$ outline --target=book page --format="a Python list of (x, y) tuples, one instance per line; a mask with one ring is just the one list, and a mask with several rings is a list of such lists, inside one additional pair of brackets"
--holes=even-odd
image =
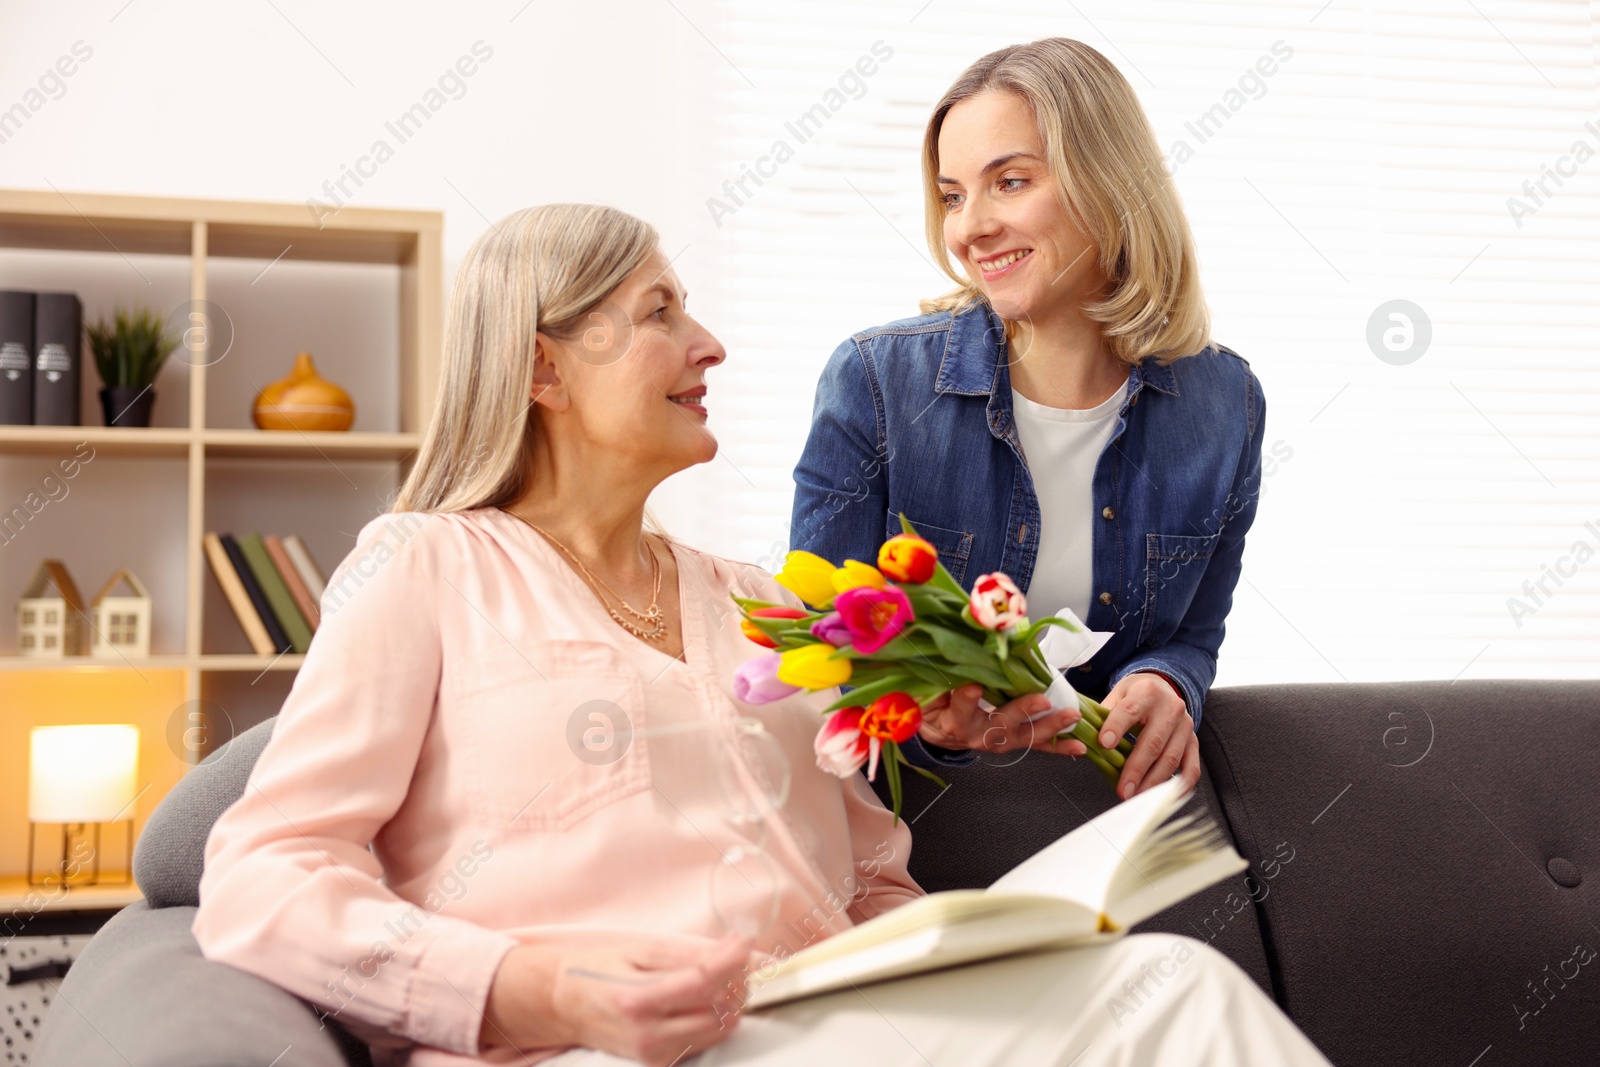
[[(752, 982), (747, 1008), (760, 1008), (811, 995), (1029, 950), (1090, 940), (1098, 936), (1098, 916), (1073, 903), (1054, 897), (1020, 896), (987, 897), (982, 891), (950, 891), (914, 901), (800, 952), (764, 974), (758, 971)], [(884, 921), (908, 910), (917, 912), (910, 928), (890, 930)]]
[(1137, 854), (1144, 839), (1193, 794), (1181, 792), (1181, 779), (1173, 778), (1111, 808), (1035, 854), (992, 884), (986, 891), (991, 894), (1041, 894), (1071, 899), (1098, 913), (1105, 912), (1118, 871), (1128, 865), (1128, 856)]

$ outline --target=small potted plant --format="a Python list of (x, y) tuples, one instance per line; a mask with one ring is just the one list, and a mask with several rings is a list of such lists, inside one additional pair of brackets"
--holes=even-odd
[(155, 397), (153, 383), (166, 359), (177, 346), (179, 340), (167, 332), (165, 324), (155, 311), (144, 305), (129, 312), (118, 306), (113, 323), (109, 326), (103, 318), (87, 328), (88, 339), (104, 386), (99, 392), (106, 426), (148, 426)]

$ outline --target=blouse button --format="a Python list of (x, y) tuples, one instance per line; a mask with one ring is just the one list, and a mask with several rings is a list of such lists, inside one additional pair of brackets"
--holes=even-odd
[(1104, 518), (1109, 520), (1114, 518), (1114, 512), (1111, 506), (1105, 506), (1102, 510), (1102, 515)]
[(1112, 604), (1112, 595), (1109, 591), (1100, 593), (1098, 598), (1101, 603), (1107, 605)]

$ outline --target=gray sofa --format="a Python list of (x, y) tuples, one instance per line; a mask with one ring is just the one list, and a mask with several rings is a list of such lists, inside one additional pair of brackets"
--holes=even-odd
[[(1206, 941), (1242, 966), (1339, 1067), (1396, 1063), (1485, 1067), (1568, 1065), (1600, 1061), (1600, 801), (1600, 681), (1507, 681), (1242, 686), (1213, 690), (1200, 729), (1205, 770), (1198, 798), (1221, 821), (1252, 868), (1148, 921), (1139, 930), (1180, 933)], [(236, 969), (203, 960), (189, 931), (205, 835), (218, 813), (236, 797), (271, 728), (270, 720), (238, 737), (189, 774), (163, 802), (141, 835), (134, 870), (147, 901), (117, 913), (70, 970), (41, 1032), (34, 1063), (44, 1067), (114, 1064), (130, 1067), (255, 1067), (274, 1062), (333, 1067), (369, 1062), (362, 1043), (291, 995)], [(906, 815), (914, 821), (913, 872), (927, 889), (985, 885), (1018, 861), (1111, 804), (1110, 790), (1088, 766), (1034, 754), (991, 759), (952, 774), (960, 805), (917, 776), (907, 776)]]

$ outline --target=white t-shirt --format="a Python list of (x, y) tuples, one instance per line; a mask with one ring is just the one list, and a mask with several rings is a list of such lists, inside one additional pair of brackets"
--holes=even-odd
[(1029, 617), (1038, 620), (1067, 607), (1086, 620), (1094, 593), (1092, 564), (1093, 524), (1100, 519), (1100, 507), (1093, 499), (1093, 478), (1098, 459), (1115, 426), (1126, 391), (1126, 382), (1101, 404), (1089, 409), (1053, 408), (1028, 399), (1013, 389), (1013, 408), (1019, 439), (1033, 480), (1040, 507), (1039, 551), (1027, 595)]

